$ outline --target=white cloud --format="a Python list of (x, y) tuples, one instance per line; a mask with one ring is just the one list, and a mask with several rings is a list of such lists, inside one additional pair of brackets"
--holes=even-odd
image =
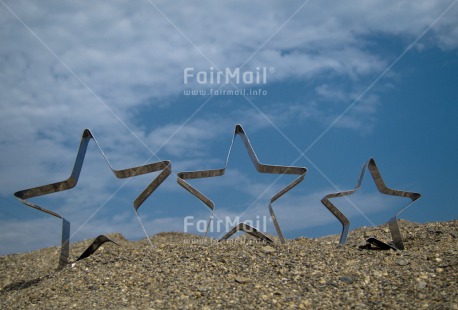
[[(173, 123), (169, 123), (164, 126), (155, 129), (149, 133), (146, 139), (153, 147), (154, 149), (158, 149), (163, 146), (169, 154), (176, 157), (193, 157), (207, 153), (205, 146), (208, 142), (223, 134), (223, 132), (229, 132), (225, 125), (231, 121), (217, 118), (219, 119), (209, 120), (197, 119), (183, 126), (181, 124)], [(228, 144), (231, 136), (227, 135)]]
[(0, 221), (1, 228), (0, 241), (0, 255), (12, 253), (16, 253), (36, 250), (46, 246), (59, 246), (61, 241), (60, 238), (60, 230), (62, 225), (59, 219), (47, 217), (42, 217), (29, 220), (14, 220), (10, 219)]

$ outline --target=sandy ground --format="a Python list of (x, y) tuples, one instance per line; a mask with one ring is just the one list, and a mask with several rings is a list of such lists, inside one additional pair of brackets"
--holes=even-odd
[[(162, 233), (151, 237), (154, 248), (145, 240), (135, 242), (127, 241), (120, 234), (109, 235), (121, 245), (106, 243), (91, 257), (69, 265), (62, 270), (56, 271), (59, 248), (48, 248), (24, 254), (7, 255), (0, 258), (0, 303), (3, 309), (31, 308), (122, 309), (128, 308), (141, 309), (288, 309), (327, 308), (362, 309), (400, 308), (458, 309), (458, 220), (447, 222), (420, 224), (400, 221), (406, 247), (404, 251), (362, 249), (358, 248), (368, 236), (376, 236), (383, 240), (391, 240), (386, 227), (363, 228), (352, 231), (344, 248), (337, 246), (338, 236), (330, 236), (317, 239), (300, 238), (288, 241), (285, 245), (279, 244), (267, 245), (243, 236), (227, 242), (219, 243), (196, 236), (178, 233)], [(75, 260), (93, 240), (88, 240), (71, 245), (71, 260)]]

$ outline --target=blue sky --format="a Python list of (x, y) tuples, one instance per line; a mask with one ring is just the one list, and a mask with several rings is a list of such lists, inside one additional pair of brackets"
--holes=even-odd
[[(260, 161), (267, 164), (303, 166), (309, 168), (304, 181), (273, 204), (285, 237), (311, 237), (340, 232), (340, 225), (320, 202), (327, 193), (354, 188), (363, 162), (374, 156), (387, 185), (393, 188), (421, 193), (422, 197), (400, 216), (405, 219), (421, 222), (457, 219), (458, 212), (452, 195), (457, 185), (458, 168), (453, 164), (458, 154), (457, 106), (458, 52), (458, 6), (455, 1), (349, 1), (290, 1), (286, 4), (266, 1), (216, 3), (211, 1), (170, 3), (157, 1), (95, 3), (0, 0), (0, 38), (0, 129), (0, 254), (22, 252), (60, 244), (60, 220), (22, 205), (12, 194), (17, 191), (66, 179), (70, 175), (83, 129), (90, 128), (115, 169), (121, 169), (161, 160), (172, 160), (173, 173), (138, 211), (148, 235), (166, 231), (183, 231), (185, 216), (195, 216), (195, 222), (208, 219), (209, 209), (176, 183), (176, 173), (182, 171), (223, 168), (235, 125), (242, 124)], [(144, 235), (131, 203), (156, 175), (137, 177), (125, 182), (114, 177), (95, 146), (91, 142), (77, 188), (31, 200), (61, 214), (71, 222), (71, 242), (119, 231), (133, 241)], [(189, 182), (216, 202), (216, 217), (254, 221), (267, 217), (269, 198), (293, 180), (295, 176), (278, 176), (256, 173), (241, 140), (236, 138), (225, 176)], [(332, 200), (350, 219), (352, 228), (382, 224), (408, 202), (403, 199), (383, 196), (377, 192), (370, 177), (366, 176), (361, 190), (350, 198), (353, 204), (338, 199)], [(195, 73), (241, 69), (241, 73), (267, 68), (267, 83), (199, 84), (195, 78), (184, 84), (185, 68), (193, 68)], [(220, 89), (261, 89), (263, 94), (258, 96), (218, 95), (185, 95), (184, 90), (214, 91)], [(267, 232), (275, 234), (272, 223), (267, 222)]]

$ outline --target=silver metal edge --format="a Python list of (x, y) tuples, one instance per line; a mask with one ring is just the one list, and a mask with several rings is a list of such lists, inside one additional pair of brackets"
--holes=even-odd
[(215, 205), (212, 200), (203, 194), (184, 180), (202, 178), (215, 177), (224, 175), (235, 139), (237, 135), (241, 137), (250, 158), (257, 171), (262, 173), (279, 174), (292, 174), (300, 176), (271, 198), (269, 206), (269, 211), (273, 222), (281, 243), (285, 243), (283, 235), (272, 207), (273, 202), (293, 188), (303, 180), (307, 171), (306, 167), (269, 165), (263, 164), (259, 161), (249, 140), (245, 132), (240, 124), (236, 124), (228, 154), (223, 168), (217, 169), (180, 172), (177, 175), (177, 183), (180, 185), (204, 203), (208, 207), (211, 209), (211, 216), (208, 222), (207, 229), (205, 236), (207, 235), (209, 225), (214, 212)]
[(338, 192), (326, 195), (321, 201), (326, 208), (342, 223), (343, 227), (339, 244), (343, 246), (346, 242), (350, 226), (350, 223), (348, 219), (329, 199), (330, 198), (342, 197), (355, 193), (361, 186), (366, 170), (369, 170), (379, 192), (388, 195), (406, 197), (412, 200), (409, 204), (404, 207), (389, 219), (388, 223), (395, 247), (400, 250), (404, 250), (404, 247), (397, 218), (397, 216), (405, 210), (416, 200), (421, 197), (420, 193), (403, 191), (389, 188), (385, 185), (379, 170), (375, 162), (374, 158), (371, 158), (363, 164), (358, 180), (354, 189), (351, 190)]
[(103, 156), (110, 169), (116, 177), (122, 179), (137, 176), (162, 170), (162, 171), (135, 200), (133, 205), (136, 213), (141, 205), (168, 176), (171, 172), (171, 162), (167, 160), (120, 170), (115, 170), (104, 153), (99, 144), (92, 133), (89, 129), (84, 129), (71, 175), (67, 180), (27, 189), (15, 192), (14, 195), (20, 202), (30, 207), (58, 218), (62, 219), (62, 235), (61, 250), (58, 269), (60, 269), (68, 263), (69, 251), (70, 223), (61, 215), (57, 213), (30, 202), (26, 199), (67, 190), (76, 187), (83, 164), (89, 141), (92, 139)]

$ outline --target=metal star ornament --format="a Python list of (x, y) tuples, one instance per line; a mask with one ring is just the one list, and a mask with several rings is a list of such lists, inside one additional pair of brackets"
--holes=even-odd
[[(385, 184), (382, 178), (379, 170), (374, 159), (371, 158), (363, 164), (362, 169), (357, 182), (355, 188), (351, 190), (334, 193), (326, 195), (321, 201), (326, 208), (341, 222), (343, 227), (340, 239), (340, 245), (344, 245), (346, 241), (350, 226), (350, 223), (348, 219), (328, 198), (333, 198), (347, 196), (352, 194), (359, 190), (364, 178), (366, 170), (369, 170), (372, 177), (379, 192), (386, 195), (405, 197), (409, 198), (412, 200), (393, 216), (388, 221), (389, 227), (393, 241), (393, 244), (396, 249), (403, 250), (404, 246), (397, 219), (397, 217), (415, 201), (421, 197), (419, 193), (403, 191), (389, 188)], [(378, 240), (373, 241), (380, 244), (384, 243)]]
[(260, 162), (257, 157), (246, 134), (241, 125), (236, 125), (229, 150), (224, 167), (219, 169), (193, 171), (187, 172), (179, 172), (177, 175), (177, 182), (184, 188), (200, 200), (211, 209), (211, 214), (207, 226), (206, 235), (210, 226), (210, 224), (213, 218), (215, 205), (212, 200), (185, 181), (191, 179), (215, 177), (224, 175), (228, 162), (234, 142), (236, 136), (239, 136), (243, 142), (250, 158), (257, 171), (261, 173), (278, 174), (291, 174), (300, 176), (297, 178), (279, 192), (272, 197), (269, 204), (269, 211), (276, 230), (280, 240), (283, 244), (285, 241), (283, 235), (274, 212), (272, 204), (279, 198), (293, 188), (303, 180), (308, 169), (304, 167), (289, 166), (267, 165)]
[[(14, 193), (15, 197), (24, 204), (28, 206), (56, 217), (62, 219), (62, 233), (61, 250), (59, 262), (59, 269), (63, 267), (68, 263), (69, 251), (70, 224), (62, 215), (37, 205), (27, 200), (34, 197), (41, 196), (58, 192), (68, 190), (76, 186), (80, 175), (87, 149), (88, 143), (92, 139), (102, 154), (106, 162), (115, 176), (120, 179), (133, 177), (149, 173), (162, 171), (140, 194), (135, 200), (133, 205), (136, 212), (141, 205), (168, 176), (171, 172), (171, 165), (170, 161), (165, 161), (157, 162), (135, 167), (121, 170), (115, 170), (112, 166), (93, 135), (89, 129), (85, 129), (83, 133), (76, 158), (71, 175), (67, 180), (37, 187), (23, 190)], [(99, 240), (105, 240), (103, 237)]]

